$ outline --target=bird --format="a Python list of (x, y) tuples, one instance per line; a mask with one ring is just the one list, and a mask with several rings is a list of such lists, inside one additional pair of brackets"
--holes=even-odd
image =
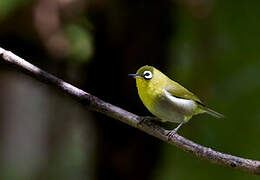
[(199, 114), (206, 113), (215, 117), (216, 118), (223, 118), (225, 116), (207, 107), (198, 97), (178, 83), (172, 80), (156, 68), (152, 66), (145, 65), (138, 69), (135, 74), (128, 74), (136, 79), (136, 84), (139, 96), (142, 102), (147, 109), (162, 122), (169, 122), (178, 123), (178, 126), (169, 132), (167, 136), (172, 137), (184, 123), (186, 123), (195, 115)]

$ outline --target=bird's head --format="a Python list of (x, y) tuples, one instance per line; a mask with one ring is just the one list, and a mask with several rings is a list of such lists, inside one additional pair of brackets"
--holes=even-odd
[(143, 66), (137, 70), (136, 74), (129, 74), (129, 76), (131, 76), (135, 78), (136, 79), (137, 87), (144, 87), (142, 88), (149, 87), (163, 86), (165, 81), (167, 81), (168, 78), (165, 75), (155, 68), (151, 66), (146, 66), (148, 65), (144, 66)]

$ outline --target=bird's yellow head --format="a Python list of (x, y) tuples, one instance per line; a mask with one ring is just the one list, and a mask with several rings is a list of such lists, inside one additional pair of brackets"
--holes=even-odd
[(147, 65), (142, 67), (137, 70), (136, 74), (129, 74), (130, 76), (135, 77), (138, 90), (147, 91), (148, 89), (152, 90), (156, 89), (160, 89), (160, 87), (165, 87), (163, 86), (167, 83), (168, 77), (155, 68), (151, 66), (147, 66)]

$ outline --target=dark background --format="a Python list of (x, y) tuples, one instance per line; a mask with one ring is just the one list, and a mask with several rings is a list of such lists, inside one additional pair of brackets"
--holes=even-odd
[[(150, 115), (138, 98), (135, 81), (126, 75), (133, 72), (143, 65), (153, 65), (195, 93), (213, 109), (226, 115), (226, 119), (216, 119), (207, 115), (198, 115), (180, 129), (180, 134), (198, 143), (226, 153), (253, 159), (260, 159), (260, 110), (260, 80), (260, 22), (260, 1), (188, 0), (76, 0), (0, 0), (0, 46), (15, 53), (43, 69), (109, 102), (139, 115)], [(34, 180), (59, 179), (65, 180), (76, 179), (135, 179), (168, 180), (172, 179), (217, 180), (221, 178), (233, 180), (253, 180), (259, 177), (202, 161), (157, 139), (113, 119), (91, 112), (61, 93), (12, 68), (1, 61), (0, 68), (0, 175), (3, 180), (30, 179)]]

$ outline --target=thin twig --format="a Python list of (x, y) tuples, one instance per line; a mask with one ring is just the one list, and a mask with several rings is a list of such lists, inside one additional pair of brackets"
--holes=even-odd
[(121, 121), (129, 125), (139, 129), (166, 142), (194, 155), (199, 158), (215, 164), (218, 164), (237, 169), (250, 173), (260, 175), (260, 161), (242, 158), (228, 154), (225, 154), (200, 145), (193, 142), (177, 134), (176, 134), (171, 138), (169, 140), (167, 134), (169, 131), (153, 123), (146, 121), (138, 124), (142, 119), (142, 117), (134, 114), (123, 109), (106, 102), (62, 80), (46, 72), (31, 64), (9, 51), (0, 48), (0, 55), (4, 61), (6, 61), (10, 63), (24, 72), (28, 74), (32, 77), (37, 79), (49, 85), (51, 85), (61, 90), (72, 97), (77, 101), (84, 105), (90, 109), (104, 114), (108, 116)]

